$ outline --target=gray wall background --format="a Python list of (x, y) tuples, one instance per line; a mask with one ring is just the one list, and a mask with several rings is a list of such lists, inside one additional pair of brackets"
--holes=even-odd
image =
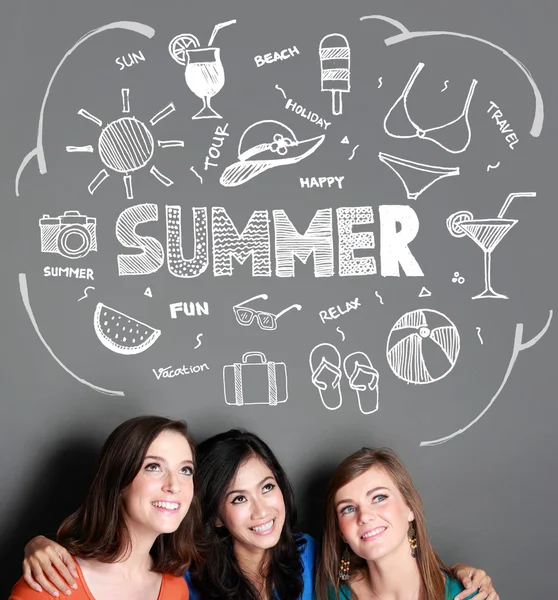
[[(276, 450), (297, 491), (301, 528), (319, 537), (322, 495), (328, 475), (339, 460), (362, 445), (390, 445), (402, 455), (422, 495), (434, 545), (447, 562), (465, 561), (486, 569), (504, 599), (554, 595), (556, 551), (556, 322), (535, 346), (521, 353), (500, 396), (476, 425), (444, 444), (428, 448), (419, 444), (460, 430), (483, 410), (500, 386), (512, 355), (517, 323), (524, 324), (524, 342), (542, 330), (556, 304), (556, 223), (555, 168), (556, 146), (556, 4), (547, 0), (527, 2), (437, 0), (327, 3), (314, 0), (175, 2), (21, 0), (1, 7), (1, 254), (0, 521), (3, 595), (19, 576), (23, 544), (38, 532), (53, 535), (58, 522), (80, 502), (96, 454), (105, 436), (122, 420), (146, 412), (187, 419), (198, 439), (237, 425), (257, 432)], [(410, 248), (426, 275), (419, 278), (382, 276), (314, 278), (312, 257), (305, 266), (297, 260), (294, 279), (251, 277), (251, 261), (234, 265), (233, 277), (213, 277), (211, 267), (197, 279), (177, 279), (164, 268), (150, 276), (118, 277), (117, 254), (126, 252), (113, 233), (116, 219), (127, 206), (147, 202), (159, 205), (159, 222), (142, 225), (139, 232), (165, 242), (164, 205), (182, 205), (185, 257), (191, 250), (191, 207), (223, 206), (240, 230), (254, 210), (283, 209), (301, 232), (320, 207), (373, 206), (379, 259), (378, 205), (409, 204), (417, 213), (421, 228)], [(177, 111), (151, 129), (158, 139), (183, 139), (184, 148), (155, 148), (153, 163), (175, 183), (167, 189), (143, 169), (133, 175), (135, 198), (127, 201), (121, 177), (114, 172), (92, 196), (86, 187), (102, 166), (98, 154), (66, 153), (65, 145), (96, 145), (100, 129), (76, 113), (82, 107), (107, 123), (121, 116), (120, 89), (130, 88), (131, 114), (144, 121), (172, 101)], [(386, 339), (400, 316), (419, 308), (445, 313), (460, 332), (461, 352), (449, 375), (430, 385), (409, 385), (394, 375), (386, 359)], [(278, 85), (299, 104), (332, 122), (320, 149), (300, 163), (273, 169), (234, 189), (219, 185), (221, 170), (237, 160), (237, 143), (244, 129), (260, 119), (280, 119), (303, 140), (325, 132), (286, 109)], [(380, 375), (379, 411), (362, 416), (353, 392), (344, 379), (342, 408), (326, 411), (310, 378), (308, 354), (320, 342), (335, 343), (342, 357), (357, 350), (367, 353)], [(173, 36), (190, 31), (206, 42), (215, 23), (231, 19), (238, 22), (217, 34), (227, 81), (212, 103), (224, 119), (191, 120), (202, 104), (184, 84), (183, 69), (170, 58), (167, 47)], [(433, 127), (459, 116), (472, 77), (479, 80), (470, 109), (472, 140), (467, 152), (454, 156), (427, 142), (391, 139), (383, 132), (382, 120), (419, 61), (427, 63), (408, 98), (414, 120)], [(233, 407), (224, 403), (222, 369), (253, 349), (287, 366), (289, 397), (285, 405)], [(450, 237), (446, 217), (458, 210), (470, 210), (477, 218), (495, 217), (509, 193), (531, 191), (538, 197), (514, 201), (506, 216), (520, 221), (493, 253), (493, 286), (509, 300), (471, 300), (483, 288), (482, 253), (471, 240)], [(97, 218), (98, 252), (73, 262), (41, 251), (38, 222), (43, 214), (57, 215), (72, 209)], [(93, 313), (99, 300), (163, 331), (155, 346), (136, 356), (117, 355), (100, 344), (93, 329)], [(352, 90), (344, 96), (344, 114), (332, 118), (330, 93), (321, 92), (318, 47), (322, 37), (336, 31), (348, 37), (352, 53)], [(128, 31), (109, 31), (89, 39), (70, 56), (56, 77), (45, 109), (44, 146), (49, 172), (40, 174), (33, 159), (21, 176), (19, 197), (14, 194), (14, 179), (22, 158), (35, 146), (40, 107), (50, 77), (66, 51), (87, 31), (120, 20), (138, 21), (156, 29), (152, 40)], [(371, 13), (397, 19), (410, 30), (445, 30), (477, 35), (505, 48), (529, 68), (544, 100), (544, 124), (540, 138), (529, 135), (536, 106), (526, 75), (503, 54), (483, 44), (453, 37), (426, 37), (387, 47), (382, 40), (398, 32), (388, 23), (358, 20)], [(461, 176), (440, 180), (415, 200), (407, 200), (400, 179), (376, 158), (379, 151), (426, 163), (461, 167)], [(275, 332), (237, 325), (231, 307), (260, 292), (270, 296), (253, 307), (276, 312), (297, 301), (303, 308), (282, 317)], [(124, 396), (101, 395), (68, 375), (42, 346), (22, 303), (17, 274), (27, 275), (31, 305), (43, 336), (61, 361), (80, 377), (106, 388), (124, 391)], [(490, 101), (498, 103), (520, 141), (511, 151), (487, 111)], [(218, 167), (203, 172), (203, 163), (217, 125), (229, 124)], [(43, 277), (44, 266), (94, 268), (95, 281)], [(169, 303), (208, 301), (211, 315), (170, 319)], [(151, 369), (208, 363), (204, 373), (157, 380)], [(300, 189), (299, 177), (344, 176), (343, 189)], [(358, 298), (362, 306), (332, 322), (321, 323), (319, 311)], [(253, 56), (297, 46), (299, 56), (257, 68)], [(141, 50), (146, 60), (121, 72), (114, 59)], [(417, 297), (423, 285), (433, 293), (428, 299)], [(86, 285), (96, 286), (78, 303)], [(466, 281), (452, 283), (455, 271)], [(204, 176), (201, 185), (190, 166)]]

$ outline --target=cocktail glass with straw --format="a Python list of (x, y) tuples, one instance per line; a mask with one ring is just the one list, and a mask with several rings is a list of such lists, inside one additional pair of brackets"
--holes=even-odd
[(473, 214), (468, 211), (460, 211), (451, 215), (447, 220), (447, 228), (454, 237), (468, 237), (480, 247), (484, 254), (484, 271), (485, 287), (484, 291), (473, 298), (500, 298), (507, 299), (508, 296), (495, 292), (492, 286), (491, 277), (491, 260), (493, 251), (507, 234), (519, 221), (514, 219), (505, 219), (504, 215), (515, 197), (535, 197), (537, 193), (531, 192), (525, 193), (513, 193), (508, 196), (496, 218), (482, 219), (474, 219)]
[(236, 22), (235, 19), (215, 25), (206, 48), (201, 48), (199, 40), (192, 34), (181, 34), (172, 39), (169, 45), (169, 51), (174, 60), (185, 67), (185, 80), (190, 90), (203, 101), (203, 108), (191, 119), (222, 118), (210, 105), (211, 99), (223, 88), (225, 81), (225, 75), (220, 55), (220, 48), (213, 47), (212, 44), (218, 31), (223, 28)]

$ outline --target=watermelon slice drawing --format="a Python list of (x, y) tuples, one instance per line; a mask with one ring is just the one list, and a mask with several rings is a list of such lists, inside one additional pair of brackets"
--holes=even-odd
[(107, 306), (102, 303), (98, 303), (94, 315), (94, 328), (98, 338), (104, 346), (116, 353), (127, 355), (139, 354), (153, 345), (160, 335), (161, 331)]

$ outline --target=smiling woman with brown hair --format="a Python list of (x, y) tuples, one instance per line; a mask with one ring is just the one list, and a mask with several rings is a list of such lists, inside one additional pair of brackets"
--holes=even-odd
[(498, 596), (491, 586), (490, 578), (475, 592), (475, 588), (466, 590), (452, 577), (452, 572), (435, 552), (428, 537), (422, 502), (420, 496), (403, 464), (393, 451), (385, 448), (374, 449), (363, 448), (348, 457), (337, 467), (330, 480), (326, 498), (325, 526), (321, 562), (318, 570), (317, 583), (318, 600), (399, 599), (408, 600), (460, 600), (467, 598), (474, 600), (498, 600)]
[[(78, 585), (74, 597), (78, 600), (108, 600), (133, 597), (139, 600), (187, 600), (190, 594), (182, 576), (195, 556), (193, 534), (198, 515), (197, 504), (193, 500), (194, 448), (185, 422), (153, 416), (144, 416), (125, 421), (110, 434), (103, 447), (97, 469), (85, 500), (79, 508), (62, 523), (57, 536), (58, 541), (75, 560)], [(46, 591), (29, 587), (22, 578), (13, 589), (9, 600), (38, 600), (49, 597)]]

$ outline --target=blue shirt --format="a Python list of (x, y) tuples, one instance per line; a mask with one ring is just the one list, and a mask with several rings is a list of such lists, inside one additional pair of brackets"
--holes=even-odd
[[(454, 600), (455, 596), (460, 593), (464, 589), (460, 582), (454, 579), (449, 577), (444, 573), (445, 581), (445, 600)], [(342, 600), (350, 600), (351, 596), (350, 589), (346, 584), (341, 584), (339, 592), (339, 598)], [(468, 600), (474, 596), (476, 593), (475, 591), (464, 600)], [(334, 599), (334, 594), (330, 597)]]
[[(307, 534), (298, 534), (307, 541), (300, 555), (303, 567), (302, 577), (303, 583), (303, 589), (299, 600), (312, 600), (314, 596), (315, 580), (315, 567), (317, 551), (317, 543), (312, 537)], [(184, 577), (188, 586), (190, 594), (190, 600), (202, 600), (200, 592), (195, 587), (192, 581), (190, 571), (187, 571)]]

